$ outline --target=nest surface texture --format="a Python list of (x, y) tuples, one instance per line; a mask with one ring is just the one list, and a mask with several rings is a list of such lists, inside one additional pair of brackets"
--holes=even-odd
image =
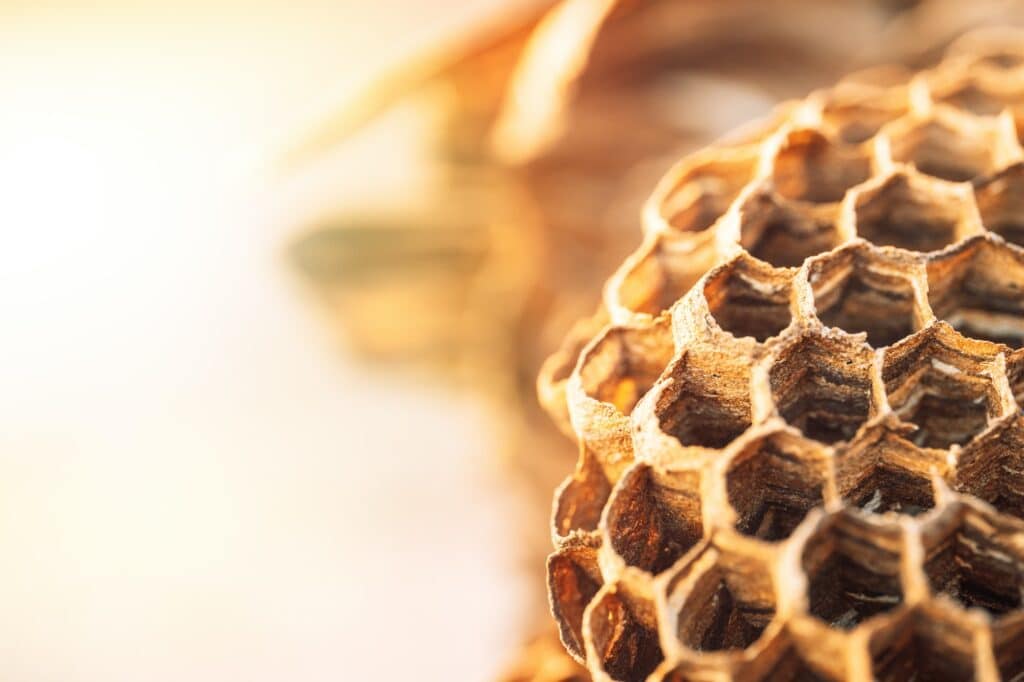
[(915, 74), (884, 68), (854, 75), (801, 101), (782, 105), (773, 119), (681, 160), (662, 180), (645, 208), (643, 244), (607, 282), (601, 311), (581, 323), (544, 366), (539, 381), (540, 400), (580, 446), (576, 471), (556, 490), (548, 580), (551, 605), (565, 648), (598, 680), (992, 680), (1024, 678), (1024, 152), (1024, 37), (988, 33), (959, 41), (937, 67)]

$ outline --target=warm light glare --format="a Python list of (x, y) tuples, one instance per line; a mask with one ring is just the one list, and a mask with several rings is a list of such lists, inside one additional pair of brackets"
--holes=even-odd
[[(131, 3), (113, 0), (97, 3), (6, 3), (0, 7), (0, 232), (0, 378), (0, 545), (1, 679), (12, 682), (405, 679), (429, 669), (441, 679), (488, 679), (501, 663), (518, 618), (511, 558), (481, 549), (501, 536), (502, 503), (473, 492), (487, 484), (482, 410), (467, 399), (346, 366), (283, 266), (281, 251), (291, 225), (275, 194), (280, 181), (273, 162), (310, 122), (425, 41), (460, 3), (255, 2)], [(464, 645), (454, 657), (444, 647), (461, 639)]]

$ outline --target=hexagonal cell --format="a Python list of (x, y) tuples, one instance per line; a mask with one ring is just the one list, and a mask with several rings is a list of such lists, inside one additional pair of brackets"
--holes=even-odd
[(808, 539), (801, 554), (801, 566), (807, 577), (808, 610), (811, 615), (837, 629), (848, 630), (873, 616), (891, 611), (902, 603), (903, 593), (900, 577), (900, 563), (903, 550), (901, 533), (897, 527), (869, 527), (852, 519), (848, 514), (839, 513), (826, 518)]
[(943, 84), (932, 88), (932, 100), (980, 116), (996, 116), (1006, 108), (1009, 103), (1006, 98), (989, 88), (983, 80), (975, 77), (959, 77), (947, 84)]
[(872, 410), (870, 373), (873, 354), (866, 346), (849, 339), (825, 336), (815, 333), (806, 333), (779, 350), (769, 369), (769, 379), (772, 397), (780, 415), (809, 438), (826, 443), (849, 440), (867, 420)]
[(733, 455), (726, 470), (726, 488), (729, 501), (737, 515), (735, 526), (740, 533), (768, 541), (786, 540), (811, 509), (823, 504), (827, 476), (828, 454), (820, 445), (785, 430), (780, 430), (752, 440)]
[(917, 431), (908, 437), (918, 446), (930, 448), (947, 448), (954, 444), (963, 445), (987, 428), (991, 420), (1001, 413), (1001, 400), (995, 383), (990, 373), (998, 349), (990, 344), (965, 339), (945, 325), (936, 325), (931, 329), (887, 351), (883, 363), (883, 378), (889, 403), (901, 420), (917, 427)]
[(746, 649), (759, 639), (775, 613), (776, 600), (769, 567), (762, 558), (725, 551), (709, 546), (707, 550), (679, 569), (666, 586), (667, 601), (674, 610), (676, 634), (681, 644), (691, 651), (712, 652)]
[(786, 199), (815, 203), (831, 203), (840, 201), (848, 189), (868, 179), (871, 175), (871, 160), (868, 154), (860, 148), (834, 144), (820, 132), (805, 129), (790, 132), (773, 161), (772, 176), (775, 190)]
[(666, 471), (639, 462), (628, 469), (616, 486), (608, 503), (605, 520), (608, 544), (627, 564), (656, 574), (669, 567), (700, 540), (703, 534), (701, 511), (700, 484), (701, 478), (699, 470)]
[(866, 512), (876, 514), (895, 513), (916, 516), (934, 507), (935, 497), (929, 469), (943, 471), (946, 466), (944, 453), (920, 449), (886, 428), (878, 428), (836, 453), (836, 482), (838, 491), (845, 502)]
[(959, 240), (978, 228), (972, 222), (975, 210), (970, 198), (952, 186), (938, 185), (932, 180), (903, 172), (898, 172), (889, 176), (879, 184), (856, 192), (853, 205), (857, 235), (879, 246), (894, 246), (912, 251), (927, 252), (939, 250)]
[(834, 131), (838, 139), (847, 144), (858, 144), (869, 140), (886, 124), (904, 115), (907, 110), (907, 101), (904, 88), (902, 94), (887, 89), (853, 84), (852, 87), (839, 87), (829, 94), (823, 106), (822, 115), (823, 123)]
[(899, 343), (892, 345), (883, 352), (882, 378), (888, 392), (893, 393), (920, 374), (944, 368), (948, 373), (978, 375), (989, 373), (1002, 349), (997, 345), (989, 342), (970, 339), (953, 330), (949, 324), (940, 321), (930, 325)]
[(841, 241), (835, 225), (836, 207), (831, 204), (819, 206), (790, 201), (765, 186), (747, 196), (741, 208), (739, 232), (741, 245), (755, 257), (777, 267), (794, 267), (799, 265), (808, 257), (829, 250)]
[(1013, 348), (1024, 347), (1024, 253), (994, 239), (978, 237), (964, 243), (961, 247), (930, 259), (928, 266), (928, 298), (935, 315), (949, 323), (966, 336), (1005, 344)]
[(613, 327), (607, 328), (587, 350), (580, 363), (580, 376), (584, 392), (593, 399), (613, 405), (621, 414), (628, 415), (639, 400), (653, 385), (669, 363), (674, 353), (670, 324), (666, 318), (644, 325)]
[(922, 447), (943, 449), (955, 444), (963, 445), (986, 429), (991, 421), (999, 414), (1000, 404), (994, 381), (989, 377), (975, 377), (958, 374), (949, 374), (941, 368), (915, 376), (900, 388), (899, 392), (889, 394), (889, 403), (904, 422), (916, 425), (918, 429), (911, 437), (914, 443)]
[(907, 680), (938, 682), (970, 681), (975, 679), (974, 633), (962, 624), (962, 620), (934, 607), (922, 605), (904, 614), (872, 633), (869, 642), (873, 676), (881, 682), (903, 682)]
[(616, 680), (627, 682), (641, 682), (660, 664), (664, 657), (659, 644), (654, 608), (648, 595), (640, 594), (627, 583), (621, 582), (606, 586), (596, 598), (587, 615), (594, 654), (598, 660), (589, 662)]
[(620, 306), (632, 312), (656, 315), (667, 309), (687, 292), (716, 261), (717, 253), (711, 241), (694, 242), (685, 235), (658, 234), (653, 237), (637, 252), (626, 261), (610, 283), (612, 300), (608, 301), (610, 309)]
[(1018, 484), (1024, 474), (1024, 417), (1015, 415), (1004, 420), (969, 444), (961, 453), (958, 461), (955, 484), (957, 490), (971, 494), (990, 504), (1002, 513), (1024, 518), (1024, 490)]
[(709, 310), (719, 327), (737, 337), (754, 337), (759, 343), (782, 332), (791, 322), (790, 298), (792, 278), (791, 272), (772, 268), (744, 255), (738, 257), (710, 273), (704, 285), (703, 292)]
[(676, 438), (681, 444), (703, 447), (724, 447), (751, 425), (750, 367), (746, 361), (738, 361), (727, 349), (701, 349), (700, 353), (691, 348), (674, 360), (664, 376), (671, 380), (657, 399), (654, 410), (659, 429)]
[(596, 314), (574, 324), (557, 349), (543, 363), (537, 376), (537, 394), (539, 403), (565, 434), (571, 438), (576, 438), (571, 425), (566, 398), (566, 384), (576, 365), (582, 350), (590, 341), (608, 322), (606, 314), (603, 309)]
[(975, 184), (975, 199), (983, 224), (988, 230), (1001, 236), (1009, 242), (1024, 247), (1024, 161), (1010, 165), (994, 174), (979, 179)]
[(586, 656), (582, 629), (585, 609), (601, 587), (602, 581), (597, 561), (597, 550), (593, 547), (581, 545), (563, 547), (549, 556), (546, 564), (548, 593), (552, 612), (559, 627), (561, 640), (569, 653), (581, 662)]
[(630, 412), (655, 381), (663, 366), (672, 357), (674, 346), (670, 336), (670, 319), (666, 316), (652, 320), (641, 320), (631, 325), (606, 328), (586, 347), (575, 370), (566, 386), (566, 397), (574, 433), (582, 447), (593, 454), (609, 480), (616, 481), (633, 458)]
[(913, 280), (919, 271), (917, 263), (899, 255), (885, 254), (861, 242), (811, 260), (807, 266), (807, 275), (811, 287), (816, 315), (825, 326), (839, 328), (851, 334), (866, 332), (868, 343), (875, 347), (883, 347), (895, 342), (922, 326), (927, 316), (915, 290)]
[(1019, 539), (1022, 528), (978, 507), (963, 505), (924, 525), (921, 532), (925, 553), (924, 571), (933, 592), (945, 595), (965, 607), (983, 609), (995, 617), (1021, 607), (1024, 584), (1024, 558)]
[(611, 492), (612, 485), (594, 455), (584, 447), (576, 471), (564, 481), (555, 494), (553, 521), (554, 535), (564, 538), (574, 531), (593, 531), (597, 529), (601, 514)]
[(735, 357), (729, 357), (728, 348), (720, 353), (708, 348), (698, 352), (691, 348), (673, 362), (663, 375), (670, 380), (658, 398), (654, 411), (661, 430), (677, 439), (682, 445), (721, 449), (742, 433), (751, 424), (751, 409), (749, 383), (749, 364), (745, 361), (737, 362)]
[(756, 146), (717, 147), (684, 162), (670, 172), (663, 184), (656, 189), (652, 200), (657, 212), (671, 229), (680, 232), (698, 232), (708, 229), (725, 212), (744, 186), (753, 178), (758, 163), (758, 150)]
[(903, 119), (892, 124), (886, 128), (890, 141), (892, 158), (899, 162), (913, 164), (922, 174), (953, 182), (963, 182), (985, 174), (995, 169), (997, 163), (992, 136), (988, 127), (980, 126), (972, 120), (962, 122), (952, 116), (939, 115), (923, 119)]
[(696, 602), (680, 616), (679, 633), (687, 646), (699, 651), (714, 651), (745, 648), (757, 640), (767, 623), (763, 622), (765, 615), (754, 612), (739, 603), (722, 576), (713, 573), (704, 577), (707, 582), (694, 587)]

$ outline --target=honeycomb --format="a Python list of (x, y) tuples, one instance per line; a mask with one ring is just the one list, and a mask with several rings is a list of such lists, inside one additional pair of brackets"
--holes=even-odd
[(831, 88), (780, 106), (775, 115), (679, 162), (659, 183), (643, 211), (643, 242), (606, 283), (601, 310), (579, 324), (540, 371), (539, 398), (580, 449), (577, 467), (554, 494), (552, 530), (555, 549), (547, 561), (549, 599), (564, 647), (598, 680), (988, 680), (1024, 678), (1024, 249), (1024, 35), (988, 32), (957, 41), (937, 66), (915, 74), (888, 67), (852, 75)]

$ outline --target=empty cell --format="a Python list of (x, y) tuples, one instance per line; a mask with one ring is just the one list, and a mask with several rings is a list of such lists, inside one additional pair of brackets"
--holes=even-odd
[(924, 570), (933, 592), (946, 595), (966, 608), (981, 608), (996, 617), (1021, 607), (1021, 591), (1024, 586), (1024, 559), (1013, 530), (992, 515), (972, 507), (964, 507), (960, 513), (951, 519), (938, 519), (923, 529), (922, 534), (926, 556)]
[(726, 483), (728, 499), (736, 514), (735, 526), (741, 533), (768, 541), (786, 540), (811, 509), (824, 503), (823, 495), (826, 482), (827, 453), (817, 444), (783, 430), (754, 440), (734, 455), (726, 470)]
[(668, 309), (687, 292), (716, 261), (717, 255), (712, 242), (706, 241), (695, 242), (688, 239), (686, 235), (678, 236), (660, 234), (654, 237), (637, 252), (625, 265), (617, 277), (612, 280), (612, 296), (615, 306), (620, 306), (631, 312), (657, 315)]
[(836, 97), (825, 104), (822, 114), (823, 123), (831, 129), (839, 140), (847, 144), (860, 144), (875, 136), (883, 126), (905, 114), (906, 110), (906, 99), (887, 97), (884, 93), (868, 97)]
[(553, 419), (557, 426), (570, 438), (575, 438), (575, 433), (571, 424), (566, 394), (568, 382), (577, 364), (581, 352), (608, 322), (607, 314), (603, 309), (591, 317), (580, 320), (573, 325), (556, 351), (545, 360), (540, 368), (537, 381), (537, 395), (539, 403)]
[(835, 224), (837, 209), (831, 204), (822, 206), (808, 205), (788, 201), (765, 187), (748, 196), (741, 207), (740, 218), (740, 244), (753, 256), (776, 267), (798, 267), (806, 258), (833, 249), (840, 241)]
[(1024, 417), (1014, 415), (1008, 419), (1002, 420), (990, 430), (974, 440), (963, 450), (958, 461), (956, 483), (957, 490), (973, 495), (989, 503), (998, 511), (1024, 519), (1024, 490), (1019, 483), (1024, 477)]
[(957, 79), (953, 82), (940, 87), (932, 93), (933, 101), (949, 105), (977, 116), (996, 116), (1005, 109), (1021, 103), (1024, 98), (1024, 93), (1015, 88), (993, 87), (989, 79), (968, 77)]
[(685, 636), (685, 644), (698, 651), (717, 651), (725, 649), (742, 649), (755, 642), (763, 630), (763, 626), (748, 619), (724, 580), (712, 575), (706, 577), (711, 584), (700, 586), (702, 593), (690, 604), (685, 623), (680, 623), (680, 633)]
[(926, 313), (920, 309), (911, 277), (916, 274), (916, 264), (891, 259), (863, 245), (843, 249), (814, 260), (809, 264), (807, 272), (813, 296), (816, 315), (825, 326), (838, 328), (852, 334), (865, 333), (869, 344), (877, 348), (887, 346), (911, 334), (921, 323)]
[(992, 378), (949, 373), (942, 366), (915, 376), (900, 388), (899, 392), (889, 396), (890, 405), (902, 420), (918, 427), (916, 432), (910, 436), (915, 444), (930, 448), (947, 448), (954, 444), (963, 445), (987, 428), (990, 420), (998, 414), (1000, 408), (998, 396)]
[(808, 595), (808, 609), (811, 615), (837, 629), (849, 630), (872, 616), (893, 610), (902, 603), (903, 595), (899, 577), (900, 541), (891, 532), (884, 536), (880, 530), (871, 531), (855, 526), (841, 516), (830, 517), (808, 540), (801, 555), (801, 566), (807, 577)]
[(829, 444), (849, 440), (867, 420), (871, 412), (871, 391), (870, 368), (872, 353), (866, 346), (846, 339), (805, 334), (779, 351), (769, 370), (769, 375), (772, 397), (780, 415), (809, 438)]
[(631, 594), (627, 589), (605, 589), (598, 598), (589, 614), (589, 623), (593, 646), (600, 668), (614, 679), (626, 682), (641, 682), (660, 664), (664, 657), (659, 645), (656, 624), (653, 617), (653, 608), (648, 599)]
[(663, 188), (656, 191), (656, 206), (659, 214), (671, 229), (680, 232), (699, 232), (710, 228), (727, 209), (745, 185), (753, 178), (757, 163), (757, 148), (753, 147), (715, 148), (714, 153), (706, 153), (671, 172)]
[(761, 343), (781, 333), (791, 322), (790, 298), (792, 277), (790, 272), (771, 268), (745, 256), (741, 256), (713, 272), (706, 281), (703, 292), (709, 310), (719, 327), (737, 337), (752, 337)]
[(560, 486), (555, 495), (553, 522), (555, 534), (564, 538), (574, 531), (593, 531), (597, 529), (602, 510), (609, 497), (612, 487), (611, 483), (594, 455), (584, 448), (577, 470)]
[(975, 184), (975, 199), (982, 222), (986, 229), (1003, 237), (1006, 241), (1024, 247), (1024, 163), (1016, 163), (998, 172), (980, 179)]
[(941, 249), (959, 240), (966, 232), (973, 205), (961, 195), (953, 191), (941, 191), (926, 179), (902, 173), (895, 173), (877, 186), (858, 193), (854, 202), (856, 232), (861, 237), (878, 246), (894, 246), (912, 251), (929, 252)]
[(833, 143), (821, 133), (813, 130), (799, 130), (790, 133), (774, 159), (772, 171), (772, 178), (775, 189), (780, 195), (788, 199), (813, 203), (831, 203), (840, 201), (848, 189), (868, 179), (871, 174), (871, 159), (863, 149)]
[(963, 125), (956, 125), (941, 119), (929, 119), (913, 122), (906, 126), (900, 125), (903, 121), (893, 124), (890, 135), (891, 153), (895, 161), (912, 164), (922, 173), (944, 180), (955, 182), (967, 181), (994, 170), (995, 164), (993, 139), (986, 131)]
[(628, 415), (636, 404), (653, 385), (672, 358), (674, 348), (669, 324), (665, 319), (641, 326), (619, 327), (609, 327), (586, 353), (580, 367), (580, 376), (584, 392), (593, 399), (613, 405), (622, 415)]
[(943, 319), (967, 337), (986, 340), (1018, 348), (1024, 345), (1024, 252), (989, 238), (978, 237), (967, 242), (957, 249), (932, 259), (928, 263), (928, 298), (936, 317)]
[(548, 557), (547, 564), (547, 581), (552, 611), (558, 624), (562, 642), (573, 656), (581, 660), (585, 655), (582, 629), (585, 609), (601, 587), (602, 581), (597, 562), (597, 553), (596, 548), (585, 546), (563, 548)]
[(1001, 413), (1001, 401), (993, 375), (998, 346), (964, 338), (943, 324), (937, 324), (913, 338), (887, 350), (883, 362), (882, 374), (889, 404), (902, 420), (917, 427), (917, 431), (907, 437), (922, 448), (947, 448), (954, 444), (963, 445), (985, 430), (991, 421)]
[(609, 501), (606, 517), (607, 537), (611, 547), (627, 564), (656, 574), (665, 570), (701, 539), (703, 532), (701, 514), (700, 471), (662, 471), (645, 464), (636, 464), (625, 473), (615, 488)]
[(934, 507), (934, 495), (931, 482), (928, 478), (907, 470), (902, 470), (896, 467), (876, 466), (871, 469), (855, 488), (851, 489), (845, 498), (849, 503), (867, 512), (882, 514), (891, 512), (916, 516)]
[(881, 426), (867, 437), (836, 453), (836, 480), (839, 493), (847, 503), (869, 513), (877, 514), (894, 513), (915, 516), (935, 507), (935, 500), (929, 470), (942, 471), (945, 465), (944, 453), (922, 450), (898, 435), (889, 432)]
[(674, 437), (684, 446), (697, 446), (709, 448), (723, 448), (749, 427), (751, 422), (750, 377), (747, 361), (737, 362), (735, 357), (729, 358), (727, 348), (720, 353), (711, 350), (696, 352), (691, 349), (671, 364), (665, 375), (672, 380), (658, 397), (655, 412), (661, 431)]
[(881, 682), (903, 682), (907, 680), (922, 682), (968, 682), (975, 679), (975, 663), (972, 631), (958, 624), (957, 620), (935, 610), (920, 607), (873, 633), (869, 643), (873, 676)]
[(775, 614), (776, 601), (768, 567), (759, 559), (709, 549), (674, 576), (667, 588), (669, 602), (679, 604), (676, 619), (676, 632), (680, 642), (690, 650), (704, 652), (739, 650), (745, 649), (757, 641)]

